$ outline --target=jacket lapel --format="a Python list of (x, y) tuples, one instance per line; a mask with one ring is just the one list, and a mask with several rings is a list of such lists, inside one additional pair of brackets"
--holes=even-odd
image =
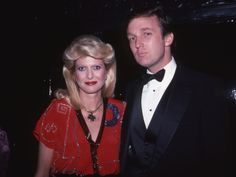
[(164, 153), (172, 139), (176, 131), (183, 116), (188, 105), (189, 99), (192, 92), (188, 83), (181, 81), (178, 80), (179, 76), (182, 73), (176, 73), (176, 74), (171, 83), (168, 87), (159, 104), (154, 114), (152, 121), (150, 122), (149, 129), (157, 136), (156, 147), (154, 158), (156, 162), (153, 164), (158, 163), (158, 162), (162, 154), (164, 154)]
[(131, 121), (129, 125), (134, 125), (132, 124), (136, 123), (136, 118), (141, 116), (142, 118), (143, 116), (142, 117), (141, 102), (142, 88), (142, 84), (140, 82), (138, 85), (137, 83), (137, 88), (138, 88), (136, 93), (135, 94), (133, 98), (134, 98), (133, 101), (134, 99), (132, 106), (130, 114), (130, 121)]

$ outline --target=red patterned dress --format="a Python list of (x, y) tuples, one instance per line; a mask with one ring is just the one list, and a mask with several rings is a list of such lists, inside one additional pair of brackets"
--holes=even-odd
[(52, 175), (57, 174), (66, 174), (89, 175), (98, 174), (100, 175), (119, 174), (119, 152), (121, 127), (125, 106), (124, 102), (111, 98), (108, 99), (104, 99), (104, 110), (102, 122), (96, 142), (93, 141), (91, 137), (87, 126), (80, 110), (77, 111), (67, 103), (65, 99), (54, 99), (40, 118), (37, 123), (33, 133), (37, 140), (41, 142), (49, 148), (53, 149), (54, 151), (50, 174)]

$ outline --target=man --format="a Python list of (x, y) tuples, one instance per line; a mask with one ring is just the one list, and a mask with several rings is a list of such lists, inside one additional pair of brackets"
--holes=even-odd
[[(224, 176), (224, 124), (224, 104), (218, 84), (218, 81), (207, 76), (186, 68), (177, 63), (174, 58), (171, 51), (171, 46), (174, 40), (174, 36), (169, 27), (169, 20), (162, 7), (156, 8), (138, 13), (131, 17), (127, 26), (127, 35), (131, 51), (137, 63), (147, 69), (147, 73), (144, 77), (129, 84), (126, 95), (127, 107), (123, 127), (121, 147), (121, 175), (128, 177), (194, 177), (192, 176), (200, 177), (207, 176), (209, 177)], [(152, 78), (149, 81), (147, 74), (152, 74)], [(158, 73), (157, 80), (153, 77), (155, 73)]]

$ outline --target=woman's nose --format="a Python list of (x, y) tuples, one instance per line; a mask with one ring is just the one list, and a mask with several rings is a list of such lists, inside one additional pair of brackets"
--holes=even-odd
[(93, 77), (93, 72), (91, 68), (89, 68), (87, 72), (87, 77), (88, 79), (92, 79)]

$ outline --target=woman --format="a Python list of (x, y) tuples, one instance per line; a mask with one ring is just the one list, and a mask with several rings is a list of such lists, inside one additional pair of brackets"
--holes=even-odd
[(38, 164), (35, 177), (42, 177), (55, 176), (59, 177), (80, 176), (114, 176), (119, 174), (119, 154), (120, 132), (125, 105), (123, 102), (112, 98), (115, 86), (116, 78), (116, 66), (114, 50), (110, 44), (106, 44), (96, 37), (91, 35), (84, 35), (75, 39), (64, 52), (63, 60), (64, 62), (63, 73), (67, 88), (67, 90), (59, 90), (55, 93), (56, 97), (41, 116), (37, 123), (34, 132), (34, 136), (39, 140), (39, 151)]

